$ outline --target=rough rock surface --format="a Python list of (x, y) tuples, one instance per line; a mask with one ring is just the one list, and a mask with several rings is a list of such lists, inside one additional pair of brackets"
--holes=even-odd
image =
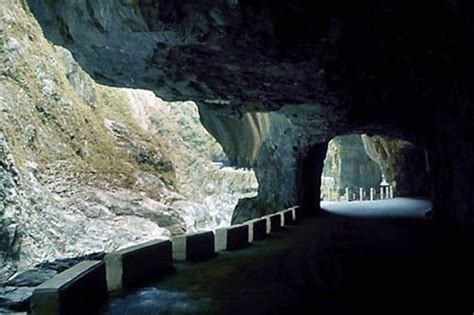
[(47, 261), (37, 265), (33, 268), (24, 272), (16, 274), (8, 281), (0, 285), (0, 313), (11, 313), (12, 311), (23, 312), (31, 312), (30, 305), (30, 300), (35, 287), (52, 278), (59, 273), (64, 271), (81, 261), (86, 260), (102, 260), (106, 254), (102, 253), (91, 253), (91, 254), (65, 259), (58, 259), (54, 261)]
[[(189, 213), (188, 218), (193, 222), (187, 223), (188, 229), (210, 228), (229, 224), (233, 211), (239, 198), (255, 196), (258, 186), (254, 173), (243, 169), (235, 169), (228, 167), (229, 161), (222, 148), (208, 132), (201, 126), (198, 112), (195, 104), (191, 102), (178, 102), (170, 103), (164, 102), (154, 96), (153, 93), (135, 90), (125, 90), (131, 102), (133, 115), (145, 128), (159, 135), (162, 143), (172, 155), (173, 164), (176, 168), (177, 182), (181, 194), (188, 200), (184, 202), (179, 202), (172, 206), (180, 212)], [(179, 201), (183, 198), (176, 198)]]
[(292, 205), (298, 198), (297, 191), (299, 155), (295, 152), (299, 144), (308, 145), (309, 141), (305, 137), (301, 128), (293, 124), (286, 115), (279, 112), (261, 113), (246, 113), (241, 118), (225, 116), (215, 112), (202, 105), (200, 108), (201, 118), (205, 127), (211, 132), (222, 145), (224, 150), (234, 164), (240, 166), (251, 166), (254, 170), (259, 184), (257, 197), (241, 199), (234, 211), (232, 221), (238, 224), (251, 218), (268, 214)]
[(430, 187), (428, 179), (428, 175), (426, 155), (425, 151), (405, 141), (397, 139), (377, 136), (362, 135), (362, 139), (367, 153), (371, 158), (379, 164), (386, 179), (394, 188), (395, 195), (402, 196), (428, 196), (430, 193)]
[(378, 164), (371, 159), (367, 154), (360, 135), (346, 135), (339, 136), (330, 141), (328, 147), (328, 152), (324, 162), (323, 177), (329, 179), (333, 179), (332, 185), (326, 185), (326, 194), (327, 188), (332, 187), (336, 196), (342, 196), (345, 192), (345, 188), (349, 188), (354, 193), (359, 194), (359, 188), (362, 187), (367, 191), (372, 187), (378, 187), (381, 181), (381, 170)]
[(63, 257), (69, 258), (95, 251), (108, 251), (153, 239), (164, 239), (173, 234), (229, 224), (234, 206), (240, 197), (253, 195), (257, 187), (253, 173), (222, 168), (210, 162), (211, 159), (224, 160), (222, 149), (199, 123), (198, 111), (193, 103), (173, 104), (161, 101), (149, 92), (111, 88), (96, 84), (79, 66), (68, 51), (47, 41), (29, 10), (26, 1), (7, 0), (0, 5), (0, 282), (42, 261)]
[[(300, 186), (312, 182), (303, 171), (306, 167), (316, 171), (321, 167), (305, 160), (320, 151), (314, 145), (325, 142), (337, 135), (354, 132), (398, 136), (420, 145), (428, 150), (433, 183), (434, 217), (468, 227), (474, 226), (474, 194), (472, 188), (474, 173), (470, 164), (474, 156), (472, 75), (474, 46), (471, 40), (474, 30), (472, 21), (473, 7), (471, 2), (447, 0), (437, 1), (366, 1), (350, 3), (339, 1), (314, 3), (306, 0), (290, 1), (245, 0), (177, 1), (146, 0), (140, 1), (66, 1), (28, 0), (30, 6), (48, 38), (72, 51), (86, 71), (101, 82), (118, 86), (148, 88), (167, 100), (195, 100), (203, 111), (209, 109), (216, 115), (240, 121), (236, 126), (243, 126), (246, 115), (270, 115), (262, 112), (274, 111), (277, 118), (283, 116), (295, 130), (284, 135), (284, 142), (280, 133), (271, 134), (262, 146), (229, 150), (238, 153), (234, 160), (249, 160), (254, 152), (261, 152), (255, 159), (261, 167), (256, 169), (259, 182), (264, 186), (271, 182), (274, 186), (260, 189), (261, 201), (265, 202), (283, 186), (284, 200), (278, 198), (268, 206), (275, 208), (287, 203), (296, 203), (310, 188)], [(266, 143), (286, 143), (273, 149), (280, 158), (271, 159), (265, 164)], [(236, 215), (249, 215), (250, 207), (243, 207)], [(295, 147), (290, 155), (285, 147), (290, 143)], [(276, 124), (275, 131), (289, 130)], [(265, 126), (259, 124), (250, 128), (259, 130)], [(202, 119), (206, 127), (210, 120)], [(225, 148), (233, 146), (221, 142)], [(218, 139), (223, 137), (213, 132)]]

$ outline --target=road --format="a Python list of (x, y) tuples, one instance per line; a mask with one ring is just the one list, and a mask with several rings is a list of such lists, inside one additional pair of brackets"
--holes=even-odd
[(243, 250), (220, 253), (216, 258), (196, 264), (176, 264), (176, 273), (146, 287), (114, 296), (100, 313), (106, 314), (381, 314), (464, 314), (473, 314), (471, 289), (462, 287), (467, 285), (472, 286), (473, 274), (472, 242), (468, 241), (465, 236), (439, 229), (425, 214), (431, 207), (429, 202), (417, 199), (397, 198), (391, 200), (371, 202), (333, 202), (321, 204), (325, 210), (322, 215), (309, 218)]

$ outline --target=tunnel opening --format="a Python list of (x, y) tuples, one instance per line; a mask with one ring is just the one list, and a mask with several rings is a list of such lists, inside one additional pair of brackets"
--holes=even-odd
[(393, 191), (393, 187), (387, 183), (379, 165), (376, 161), (372, 160), (365, 150), (361, 135), (356, 134), (339, 136), (334, 138), (329, 142), (321, 179), (321, 201), (343, 201), (384, 199), (385, 195), (390, 196)]
[(302, 155), (300, 168), (299, 201), (301, 206), (308, 213), (321, 212), (321, 205), (326, 209), (331, 203), (351, 203), (353, 208), (355, 203), (375, 202), (392, 200), (392, 205), (402, 198), (407, 198), (424, 201), (420, 206), (426, 208), (426, 214), (431, 217), (431, 188), (429, 163), (426, 150), (404, 139), (387, 135), (378, 135), (359, 133), (345, 134), (334, 137), (331, 141), (314, 145)]
[[(332, 267), (332, 277), (325, 282), (326, 287), (340, 286), (340, 290), (347, 293), (342, 313), (349, 313), (345, 308), (354, 296), (355, 306), (368, 296), (377, 297), (369, 302), (370, 306), (388, 305), (389, 295), (400, 297), (398, 305), (416, 305), (422, 309), (444, 307), (451, 309), (472, 308), (471, 299), (461, 290), (446, 293), (445, 301), (460, 301), (446, 307), (443, 302), (436, 302), (428, 306), (413, 300), (414, 296), (427, 300), (435, 296), (441, 296), (438, 291), (448, 287), (455, 287), (456, 283), (473, 281), (469, 265), (473, 260), (472, 254), (467, 249), (472, 242), (472, 235), (446, 228), (445, 221), (436, 218), (436, 209), (432, 209), (432, 201), (439, 191), (432, 187), (440, 186), (445, 183), (433, 182), (433, 155), (429, 156), (426, 149), (404, 139), (388, 135), (358, 134), (343, 134), (326, 143), (319, 143), (306, 152), (303, 159), (301, 177), (302, 205), (307, 211), (316, 212), (319, 216), (313, 221), (321, 223), (320, 229), (326, 229), (324, 233), (319, 233), (316, 243), (327, 242), (331, 249), (324, 253)], [(352, 286), (354, 279), (371, 284), (354, 290)], [(372, 251), (377, 245), (382, 253), (375, 259)], [(372, 241), (360, 246), (369, 235)], [(312, 189), (303, 185), (316, 185)], [(322, 202), (317, 206), (316, 198)], [(455, 269), (456, 277), (450, 273)], [(338, 261), (343, 256), (343, 261)]]
[(425, 199), (430, 197), (429, 169), (425, 150), (420, 148), (409, 142), (398, 138), (377, 135), (357, 134), (349, 134), (335, 137), (329, 143), (321, 178), (321, 201), (371, 201), (389, 199), (396, 197), (416, 197)]

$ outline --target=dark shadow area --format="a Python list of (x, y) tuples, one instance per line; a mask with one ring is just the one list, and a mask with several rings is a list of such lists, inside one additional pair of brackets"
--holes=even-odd
[(305, 154), (300, 157), (298, 168), (299, 172), (298, 177), (298, 198), (299, 204), (302, 208), (303, 212), (307, 215), (317, 212), (320, 207), (320, 197), (321, 175), (323, 168), (323, 162), (327, 152), (328, 144), (327, 142), (313, 145)]
[(233, 252), (223, 252), (215, 259), (199, 264), (184, 266), (178, 275), (166, 278), (153, 286), (154, 293), (166, 291), (172, 296), (183, 294), (187, 296), (183, 303), (193, 300), (193, 308), (181, 312), (178, 304), (174, 304), (160, 313), (147, 312), (163, 302), (158, 299), (145, 303), (139, 292), (150, 292), (150, 287), (135, 291), (132, 298), (127, 299), (128, 307), (145, 314), (345, 314), (470, 314), (474, 308), (469, 287), (474, 278), (471, 266), (474, 262), (473, 256), (468, 246), (472, 240), (472, 236), (439, 228), (425, 213), (430, 204), (425, 200), (395, 199), (372, 203), (381, 205), (361, 215), (355, 216), (350, 213), (335, 209), (322, 210), (322, 216), (305, 218), (299, 225), (289, 227), (248, 248)]
[(468, 287), (474, 279), (471, 266), (474, 261), (472, 253), (468, 249), (472, 236), (439, 229), (424, 214), (426, 210), (418, 209), (418, 213), (396, 215), (392, 213), (367, 216), (352, 216), (348, 214), (322, 210), (322, 216), (308, 220), (293, 238), (290, 249), (265, 262), (265, 266), (250, 266), (247, 272), (241, 275), (242, 283), (241, 294), (232, 301), (226, 310), (231, 314), (428, 314), (433, 313), (456, 314), (471, 313), (474, 308)]

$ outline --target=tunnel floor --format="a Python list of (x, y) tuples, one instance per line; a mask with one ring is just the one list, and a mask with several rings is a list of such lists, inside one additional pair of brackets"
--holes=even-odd
[(429, 202), (417, 199), (397, 198), (385, 201), (341, 203), (337, 202), (323, 203), (324, 214), (305, 219), (302, 223), (289, 227), (263, 241), (254, 243), (248, 248), (234, 252), (223, 252), (213, 259), (195, 264), (181, 263), (176, 265), (176, 273), (146, 287), (112, 296), (100, 314), (431, 314), (472, 314), (473, 308), (472, 284), (473, 274), (472, 242), (465, 235), (439, 228), (424, 213), (431, 207)]

